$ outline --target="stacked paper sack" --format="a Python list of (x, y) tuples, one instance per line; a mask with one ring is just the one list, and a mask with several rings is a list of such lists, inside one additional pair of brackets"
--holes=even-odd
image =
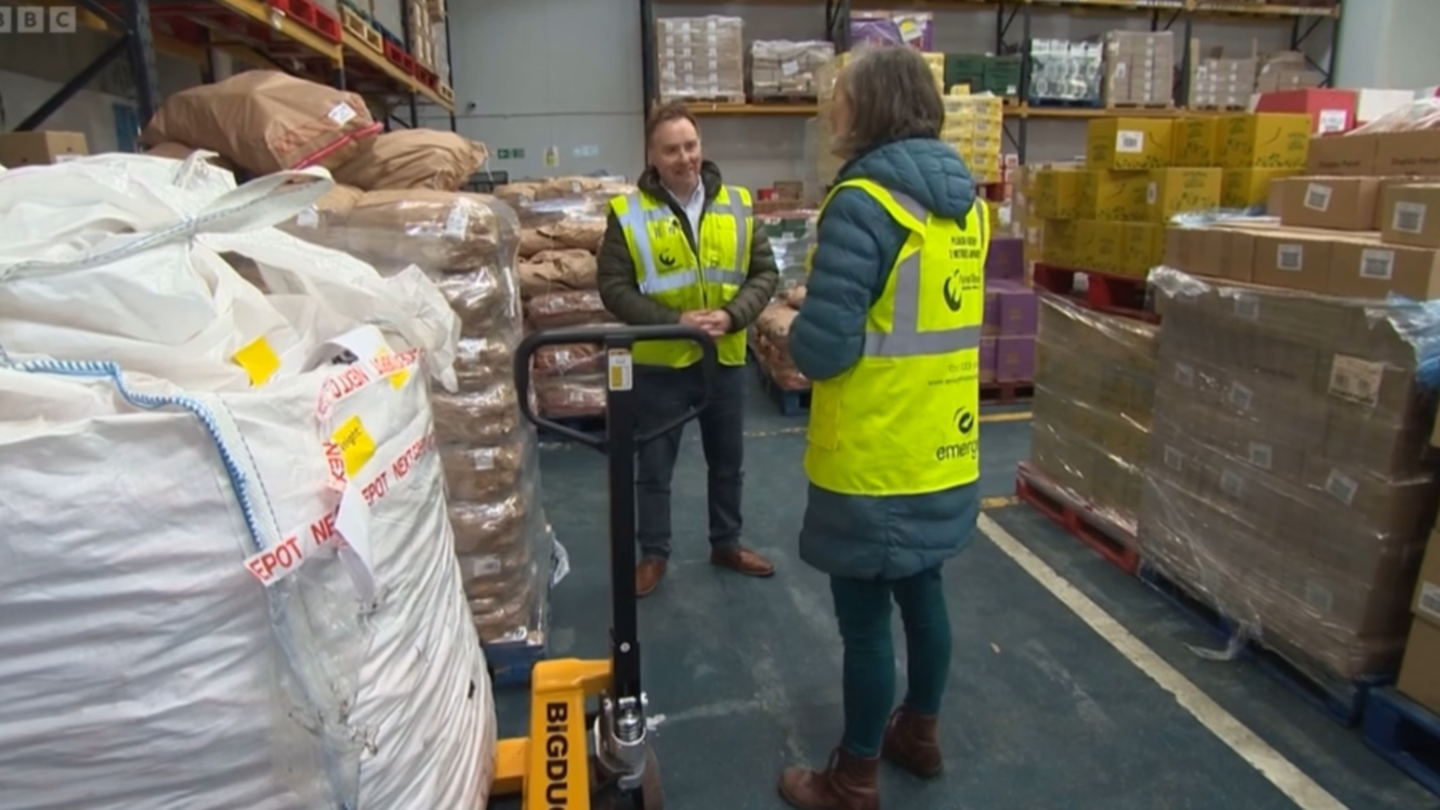
[(8, 462), (1, 467), (0, 616), (0, 779), (7, 808), (384, 808), (485, 806), (493, 773), (494, 711), (485, 660), (465, 604), (445, 506), (444, 448), (432, 419), (430, 390), (454, 391), (457, 317), (433, 282), (406, 261), (378, 269), (355, 257), (288, 237), (272, 225), (293, 219), (332, 184), (324, 170), (278, 172), (239, 188), (200, 154), (185, 160), (110, 154), (0, 173), (0, 344), (0, 445)]
[[(604, 235), (610, 199), (635, 192), (634, 186), (619, 181), (586, 177), (563, 177), (532, 183), (516, 183), (499, 188), (496, 193), (519, 210), (522, 227), (520, 277), (527, 329), (535, 330), (614, 323), (597, 290), (597, 257)], [(545, 346), (535, 354), (532, 380), (540, 414), (552, 418), (596, 417), (604, 413), (606, 397), (605, 355), (598, 344)]]

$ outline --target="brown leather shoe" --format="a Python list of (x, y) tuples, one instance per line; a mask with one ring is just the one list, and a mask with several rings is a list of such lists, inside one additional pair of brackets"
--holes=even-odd
[(642, 598), (649, 595), (657, 588), (667, 569), (667, 560), (653, 557), (643, 559), (638, 565), (636, 571), (636, 596)]
[(892, 714), (884, 738), (882, 753), (884, 758), (906, 771), (923, 779), (937, 778), (943, 771), (943, 760), (938, 741), (938, 718), (914, 714), (902, 706)]
[(822, 771), (814, 771), (802, 768), (789, 768), (783, 772), (779, 786), (780, 795), (792, 806), (801, 810), (879, 810), (878, 775), (879, 758), (862, 759), (837, 748), (832, 754), (826, 769)]
[(712, 549), (710, 560), (712, 565), (730, 569), (739, 573), (755, 577), (769, 577), (775, 573), (775, 566), (758, 553), (736, 545), (718, 549)]

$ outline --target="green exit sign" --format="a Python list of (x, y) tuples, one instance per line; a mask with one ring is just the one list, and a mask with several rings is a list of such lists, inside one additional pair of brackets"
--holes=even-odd
[(501, 160), (524, 159), (526, 151), (522, 148), (502, 148), (497, 150), (497, 159)]
[(503, 148), (498, 150), (497, 155), (498, 159), (503, 160), (507, 160), (511, 158), (511, 150), (509, 149)]

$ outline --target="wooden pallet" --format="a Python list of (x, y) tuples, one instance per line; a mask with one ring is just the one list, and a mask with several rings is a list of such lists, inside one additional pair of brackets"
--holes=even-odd
[(1146, 110), (1177, 110), (1176, 106), (1173, 101), (1167, 102), (1151, 103), (1131, 102), (1107, 102), (1105, 106), (1106, 110), (1121, 110), (1125, 109)]
[(1027, 401), (1033, 398), (1034, 390), (1034, 385), (1032, 381), (999, 381), (980, 384), (980, 399), (983, 404), (1009, 404)]
[(755, 103), (770, 104), (786, 104), (795, 105), (816, 104), (817, 96), (813, 94), (752, 94), (751, 100)]
[(369, 24), (366, 19), (348, 6), (341, 6), (341, 15), (342, 25), (345, 31), (361, 41), (367, 48), (382, 56), (385, 54), (384, 40), (379, 31)]
[(1378, 689), (1370, 694), (1365, 711), (1362, 733), (1365, 743), (1383, 758), (1418, 782), (1429, 791), (1440, 797), (1440, 717), (1392, 689)]
[(744, 105), (748, 99), (742, 94), (735, 95), (695, 96), (678, 96), (660, 99), (661, 103), (679, 102), (688, 105), (704, 105), (708, 104), (727, 105)]
[[(1071, 298), (1081, 305), (1094, 310), (1154, 323), (1159, 323), (1159, 316), (1146, 308), (1147, 279), (1143, 278), (1111, 274), (1085, 269), (1063, 267), (1037, 262), (1033, 269), (1033, 284), (1035, 288)], [(1075, 294), (1074, 289), (1075, 276), (1082, 273), (1087, 276), (1087, 290), (1082, 294)]]
[(1322, 667), (1309, 661), (1303, 650), (1291, 648), (1275, 639), (1253, 640), (1239, 635), (1243, 628), (1214, 605), (1213, 600), (1184, 583), (1170, 577), (1152, 563), (1143, 562), (1136, 574), (1141, 581), (1224, 643), (1239, 645), (1238, 658), (1249, 660), (1283, 687), (1342, 726), (1351, 727), (1359, 723), (1365, 713), (1372, 694), (1393, 682), (1393, 675), (1387, 674), (1348, 679), (1322, 674)]
[(1092, 505), (1078, 498), (1055, 483), (1028, 462), (1020, 462), (1017, 468), (1016, 485), (1016, 496), (1036, 509), (1092, 550), (1127, 574), (1136, 575), (1140, 562), (1134, 532), (1106, 517)]
[(1099, 109), (1103, 108), (1103, 103), (1100, 99), (1084, 100), (1042, 99), (1030, 98), (1027, 105), (1032, 108)]
[(437, 93), (448, 103), (452, 105), (454, 104), (455, 98), (454, 92), (450, 85), (441, 82), (436, 89)]

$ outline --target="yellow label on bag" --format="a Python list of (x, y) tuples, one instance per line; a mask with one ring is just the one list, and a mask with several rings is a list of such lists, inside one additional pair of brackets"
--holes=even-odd
[(233, 360), (245, 370), (253, 387), (266, 383), (280, 367), (281, 361), (265, 338), (261, 336), (235, 353)]
[(376, 354), (376, 367), (383, 374), (388, 375), (393, 388), (400, 389), (408, 379), (409, 370), (397, 365), (393, 370), (389, 367), (393, 364), (384, 361), (388, 358), (394, 358), (397, 364), (400, 359), (387, 348), (383, 347)]
[(353, 415), (342, 423), (332, 435), (331, 442), (339, 449), (344, 465), (347, 478), (352, 478), (375, 453), (376, 447), (373, 439), (366, 430), (358, 416)]

